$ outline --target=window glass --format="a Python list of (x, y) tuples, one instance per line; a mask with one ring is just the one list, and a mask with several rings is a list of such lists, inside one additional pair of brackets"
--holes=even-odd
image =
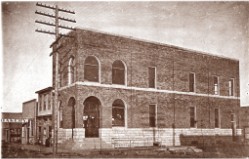
[(155, 68), (149, 67), (149, 88), (155, 88), (155, 81), (156, 83), (155, 78), (156, 80), (155, 75)]
[(125, 67), (122, 61), (115, 61), (112, 66), (112, 83), (115, 84), (119, 84), (124, 85), (125, 83)]
[(91, 56), (90, 56), (86, 58), (84, 66), (84, 79), (87, 81), (98, 82), (99, 80), (99, 69), (98, 62), (95, 57)]
[(150, 127), (156, 127), (156, 106), (154, 105), (149, 105), (149, 123)]
[(69, 60), (68, 69), (68, 84), (72, 84), (74, 81), (74, 68), (75, 64), (74, 59), (72, 56)]
[(218, 95), (218, 88), (219, 90), (218, 83), (218, 77), (214, 76), (214, 94), (217, 95)]
[(230, 79), (229, 82), (229, 96), (233, 96), (234, 94), (234, 84), (233, 79)]
[(195, 113), (195, 107), (190, 107), (190, 127), (192, 128), (196, 127)]
[(125, 126), (125, 107), (123, 101), (119, 99), (115, 100), (112, 106), (112, 126)]
[(194, 73), (190, 73), (189, 76), (189, 92), (194, 92), (195, 90), (195, 77)]
[(43, 96), (42, 95), (38, 95), (40, 96), (39, 100), (40, 98), (39, 105), (39, 111), (42, 111), (42, 108), (43, 104), (42, 106), (43, 102)]
[(215, 128), (219, 128), (219, 109), (215, 109)]
[(43, 100), (44, 98), (43, 102), (44, 104), (43, 107), (44, 105), (43, 110), (46, 110), (47, 106), (47, 95), (45, 94)]

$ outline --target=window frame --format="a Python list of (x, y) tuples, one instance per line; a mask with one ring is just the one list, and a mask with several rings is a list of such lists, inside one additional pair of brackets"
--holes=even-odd
[(43, 109), (43, 95), (39, 95), (39, 100), (40, 98), (39, 105), (39, 111), (42, 111)]
[[(196, 108), (195, 106), (191, 106), (190, 108), (189, 106), (189, 110), (190, 124), (190, 128), (197, 128), (197, 121)], [(192, 120), (191, 111), (192, 107), (194, 109), (193, 113), (194, 112), (193, 116), (194, 118), (193, 117), (194, 121), (193, 119), (194, 124), (192, 127)]]
[[(148, 87), (151, 88), (156, 89), (157, 87), (157, 71), (156, 67), (148, 67)], [(154, 78), (154, 84), (152, 88), (151, 84), (150, 80), (151, 82), (150, 76), (151, 78), (150, 69), (153, 69), (154, 71), (154, 76), (153, 80)]]
[[(84, 81), (86, 82), (101, 83), (101, 64), (99, 60), (96, 56), (90, 55), (91, 56), (87, 56), (85, 59), (84, 64)], [(98, 65), (97, 68), (98, 69), (97, 72), (98, 73), (97, 78), (98, 78), (97, 81), (92, 81), (88, 79), (86, 79), (86, 66), (94, 66), (96, 65), (92, 65), (86, 64), (87, 58), (90, 58), (88, 57), (92, 57), (96, 60)]]
[[(196, 92), (196, 76), (194, 72), (190, 72), (188, 75), (189, 91), (189, 92), (194, 93)], [(193, 75), (193, 86), (190, 80), (190, 75)], [(190, 90), (193, 89), (193, 91)], [(191, 88), (190, 89), (190, 87), (191, 87)], [(192, 89), (192, 87), (193, 87), (193, 88)]]
[[(157, 105), (155, 104), (150, 104), (149, 107), (149, 127), (154, 128), (158, 127), (157, 126)], [(154, 108), (153, 107), (154, 112), (152, 114), (151, 111), (150, 112), (152, 105)], [(152, 120), (151, 119), (153, 118), (154, 119), (152, 124), (152, 121), (151, 123)]]
[[(220, 128), (220, 124), (221, 122), (220, 122), (220, 109), (218, 108), (213, 109), (215, 110), (215, 112), (214, 112), (215, 114), (214, 114), (214, 126), (215, 128)], [(216, 121), (217, 118), (217, 121)], [(217, 110), (217, 112), (216, 111)], [(216, 116), (216, 115), (218, 115)], [(217, 113), (217, 114), (216, 114)]]
[[(112, 63), (112, 84), (115, 85), (122, 85), (127, 86), (127, 67), (124, 61), (120, 60), (116, 60)], [(113, 82), (114, 81), (113, 76), (114, 78), (113, 72), (115, 67), (113, 67), (113, 66), (115, 62), (121, 62), (124, 68), (124, 73), (123, 71), (124, 75), (124, 79), (122, 80), (124, 80), (124, 84), (120, 84), (116, 83)], [(116, 67), (115, 71), (116, 70), (121, 70)]]
[(43, 110), (46, 111), (47, 109), (47, 94), (43, 94), (44, 97), (43, 100), (44, 98), (43, 103)]
[[(115, 99), (112, 104), (112, 119), (113, 117), (113, 109), (123, 109), (124, 113), (123, 116), (124, 120), (123, 118), (123, 124), (121, 125), (113, 125), (113, 120), (112, 123), (112, 127), (127, 127), (127, 113), (126, 106), (125, 102), (121, 99)], [(117, 101), (118, 100), (122, 101), (123, 107), (123, 108), (120, 107), (116, 105), (114, 105), (115, 101)]]
[[(213, 82), (214, 80), (213, 85), (213, 92), (214, 90), (213, 94), (216, 95), (220, 95), (220, 81), (219, 83), (220, 79), (219, 81), (219, 76), (215, 76), (215, 74), (213, 77)], [(215, 91), (215, 79), (214, 78), (217, 78), (217, 91)]]
[(73, 84), (75, 81), (75, 59), (72, 55), (69, 59), (68, 66), (68, 85)]
[[(235, 82), (234, 78), (230, 78), (228, 82), (228, 96), (232, 97), (235, 96)], [(232, 82), (232, 86), (230, 88), (230, 80)]]

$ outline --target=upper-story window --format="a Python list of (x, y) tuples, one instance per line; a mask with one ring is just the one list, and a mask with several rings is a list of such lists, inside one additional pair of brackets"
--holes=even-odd
[(217, 95), (219, 94), (219, 78), (216, 76), (213, 77), (214, 84), (214, 88), (213, 86), (214, 92), (214, 94)]
[(39, 101), (40, 99), (39, 104), (39, 111), (42, 111), (43, 101), (43, 96), (41, 95), (39, 95)]
[(73, 57), (72, 56), (69, 60), (68, 67), (68, 84), (72, 84), (74, 81), (74, 75), (75, 69), (74, 71), (75, 64), (74, 60), (75, 61)]
[(85, 61), (84, 66), (84, 79), (87, 81), (95, 82), (99, 82), (99, 64), (97, 60), (94, 56), (88, 56)]
[(149, 67), (149, 88), (156, 88), (156, 68), (154, 67)]
[(195, 92), (195, 74), (194, 73), (190, 73), (189, 76), (189, 92)]
[(232, 79), (230, 79), (228, 83), (229, 85), (229, 93), (228, 91), (229, 95), (230, 96), (234, 96), (234, 80)]
[(190, 107), (190, 127), (192, 128), (196, 128), (196, 108), (194, 107)]
[(45, 110), (47, 109), (47, 100), (48, 102), (47, 98), (47, 94), (44, 94), (43, 103), (44, 103), (43, 107), (44, 105), (43, 110)]
[(122, 61), (118, 60), (114, 62), (112, 66), (112, 83), (115, 84), (125, 85), (126, 72), (124, 63)]
[(51, 110), (51, 101), (50, 94), (46, 95), (49, 97), (47, 97), (48, 99), (48, 110)]

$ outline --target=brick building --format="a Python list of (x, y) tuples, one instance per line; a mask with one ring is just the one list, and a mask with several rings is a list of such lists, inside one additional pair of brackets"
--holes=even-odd
[(2, 132), (2, 142), (15, 142), (20, 143), (21, 141), (21, 134), (22, 124), (27, 122), (27, 120), (22, 118), (22, 113), (17, 113), (6, 112), (2, 113), (2, 120), (1, 118), (2, 126), (1, 124)]
[(51, 137), (53, 135), (52, 132), (52, 120), (53, 106), (52, 108), (53, 101), (52, 92), (53, 88), (52, 87), (48, 87), (41, 90), (35, 92), (38, 94), (37, 115), (36, 120), (36, 142), (40, 144), (45, 145), (47, 139)]
[[(230, 139), (233, 136), (241, 135), (238, 119), (240, 103), (239, 84), (239, 61), (235, 59), (211, 55), (206, 53), (186, 49), (170, 45), (140, 40), (128, 37), (119, 36), (88, 30), (78, 29), (68, 34), (74, 38), (63, 37), (53, 44), (54, 50), (59, 51), (59, 97), (58, 120), (59, 125), (58, 136), (58, 142), (62, 143), (69, 139), (83, 143), (87, 140), (93, 140), (97, 138), (106, 143), (112, 146), (142, 146), (151, 145), (158, 143), (165, 145), (180, 145), (184, 143), (198, 143), (198, 135), (214, 137), (218, 136), (221, 141), (222, 137)], [(187, 136), (193, 136), (197, 137), (186, 140)], [(55, 74), (53, 74), (53, 86), (55, 83)], [(53, 73), (55, 73), (55, 67), (53, 67)]]

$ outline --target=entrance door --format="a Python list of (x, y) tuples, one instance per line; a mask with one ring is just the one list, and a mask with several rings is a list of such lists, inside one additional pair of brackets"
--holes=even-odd
[(84, 103), (84, 114), (83, 112), (84, 119), (85, 137), (88, 138), (95, 137), (99, 137), (99, 113), (100, 101), (95, 97), (90, 97), (86, 99)]

